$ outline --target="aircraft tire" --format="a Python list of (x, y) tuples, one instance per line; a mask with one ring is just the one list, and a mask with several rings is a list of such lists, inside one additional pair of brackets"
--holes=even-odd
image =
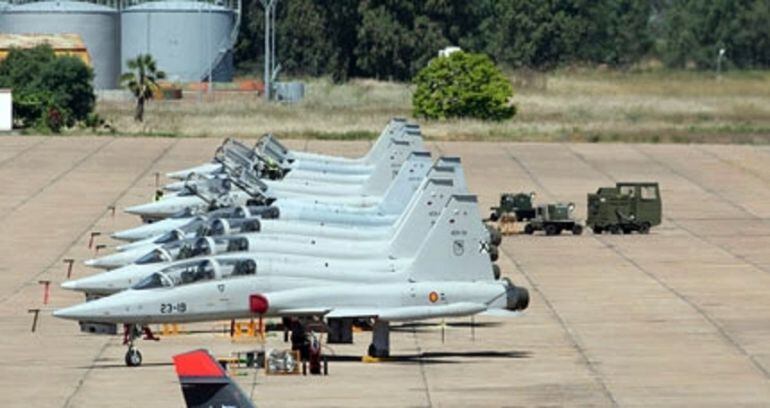
[(129, 348), (129, 349), (126, 353), (125, 358), (125, 362), (128, 367), (136, 367), (142, 365), (142, 356), (138, 349), (133, 348)]

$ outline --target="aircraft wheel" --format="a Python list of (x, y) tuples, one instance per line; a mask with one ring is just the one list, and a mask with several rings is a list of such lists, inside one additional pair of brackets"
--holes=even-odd
[(138, 349), (133, 348), (129, 348), (129, 349), (126, 353), (125, 358), (125, 362), (128, 367), (136, 367), (142, 365), (142, 356)]

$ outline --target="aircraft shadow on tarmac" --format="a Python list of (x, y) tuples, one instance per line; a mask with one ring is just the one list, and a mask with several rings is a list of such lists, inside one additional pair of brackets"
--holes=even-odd
[[(391, 327), (391, 332), (416, 332), (418, 333), (433, 332), (440, 330), (442, 325), (439, 323), (429, 323), (415, 322), (413, 323), (407, 323)], [(465, 328), (469, 330), (472, 328), (492, 328), (501, 326), (503, 324), (499, 322), (471, 322), (453, 322), (445, 323), (445, 327), (449, 329)]]
[[(122, 369), (137, 370), (133, 367), (128, 367), (121, 361), (117, 363), (111, 364), (101, 364), (100, 361), (95, 361), (93, 365), (89, 366), (81, 366), (76, 368), (81, 369)], [(173, 366), (173, 362), (154, 362), (144, 362), (141, 367), (145, 368), (152, 367), (169, 367)], [(104, 362), (108, 362), (105, 358)]]
[[(387, 363), (418, 364), (435, 365), (468, 363), (467, 359), (516, 359), (529, 358), (531, 354), (529, 351), (469, 351), (467, 352), (425, 352), (417, 354), (411, 354), (395, 355), (383, 360)], [(355, 355), (330, 355), (328, 358), (329, 362), (361, 362), (361, 356)]]
[[(408, 364), (416, 364), (435, 365), (469, 363), (468, 359), (518, 359), (529, 358), (532, 352), (526, 351), (468, 351), (466, 352), (425, 352), (417, 354), (411, 354), (395, 355), (383, 360), (384, 363)], [(101, 361), (97, 360), (92, 366), (85, 366), (77, 367), (81, 369), (131, 369), (121, 363), (109, 364), (99, 364), (107, 361), (106, 359)], [(327, 355), (328, 362), (353, 362), (360, 363), (362, 358), (360, 355)], [(159, 362), (157, 363), (144, 363), (141, 367), (163, 367), (172, 366), (173, 364), (169, 362)]]

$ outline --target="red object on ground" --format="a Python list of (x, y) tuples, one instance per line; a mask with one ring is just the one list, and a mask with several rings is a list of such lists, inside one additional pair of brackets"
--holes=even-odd
[(48, 304), (50, 295), (50, 281), (39, 281), (39, 284), (42, 284), (44, 287), (43, 304), (46, 305)]

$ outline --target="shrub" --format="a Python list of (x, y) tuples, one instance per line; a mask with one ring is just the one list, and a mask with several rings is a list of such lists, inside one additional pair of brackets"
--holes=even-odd
[(91, 68), (78, 58), (67, 56), (57, 57), (50, 46), (42, 45), (29, 49), (12, 49), (4, 60), (0, 61), (0, 88), (11, 88), (14, 94), (13, 107), (17, 124), (22, 127), (33, 126), (42, 131), (49, 130), (58, 133), (63, 126), (73, 126), (76, 122), (85, 120), (94, 109), (95, 97), (92, 84), (93, 74)]
[(415, 116), (431, 119), (462, 118), (467, 117), (488, 120), (503, 120), (511, 118), (515, 115), (516, 109), (510, 102), (513, 92), (510, 82), (486, 55), (455, 52), (447, 57), (437, 57), (430, 61), (428, 65), (417, 74), (413, 81), (417, 87), (413, 97), (413, 108)]

